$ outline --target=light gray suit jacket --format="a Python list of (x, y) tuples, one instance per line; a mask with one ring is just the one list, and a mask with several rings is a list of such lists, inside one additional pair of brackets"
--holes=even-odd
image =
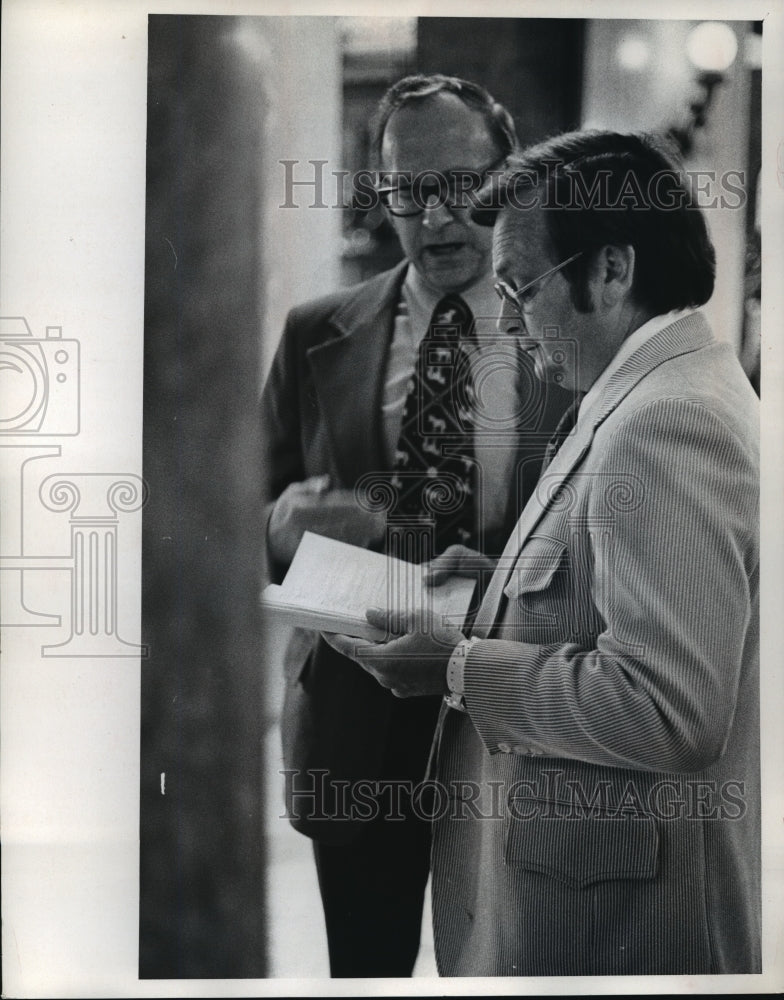
[(568, 438), (520, 517), (478, 615), (465, 675), (466, 713), (444, 709), (436, 742), (436, 777), (443, 784), (435, 808), (433, 903), (437, 959), (442, 975), (692, 974), (759, 972), (758, 525), (758, 404), (730, 346), (716, 343), (701, 314), (692, 314), (651, 336), (612, 376), (588, 419)]

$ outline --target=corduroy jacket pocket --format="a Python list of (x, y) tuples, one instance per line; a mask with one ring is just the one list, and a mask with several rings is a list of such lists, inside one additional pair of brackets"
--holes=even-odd
[(659, 837), (653, 816), (616, 816), (598, 813), (588, 816), (558, 816), (554, 804), (530, 799), (511, 799), (505, 847), (505, 861), (507, 865), (547, 875), (574, 888), (584, 888), (592, 884), (609, 880), (654, 878), (658, 869)]
[(523, 594), (541, 592), (550, 586), (556, 573), (562, 565), (567, 546), (565, 542), (557, 538), (548, 536), (531, 536), (522, 549), (504, 591), (505, 595), (512, 600), (520, 598)]

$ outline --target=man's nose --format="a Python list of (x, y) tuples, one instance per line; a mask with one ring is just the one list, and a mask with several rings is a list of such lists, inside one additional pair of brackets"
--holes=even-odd
[(525, 325), (523, 319), (511, 303), (504, 298), (501, 301), (501, 307), (496, 324), (496, 328), (499, 333), (509, 335), (525, 335)]
[(423, 224), (426, 228), (435, 229), (443, 228), (454, 220), (454, 216), (443, 198), (436, 194), (431, 194), (426, 200), (423, 213)]

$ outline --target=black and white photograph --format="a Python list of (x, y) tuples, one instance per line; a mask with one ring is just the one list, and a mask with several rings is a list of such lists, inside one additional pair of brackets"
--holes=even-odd
[(211, 3), (21, 4), (3, 10), (2, 383), (2, 788), (3, 996), (549, 995), (776, 992), (783, 988), (781, 675), (782, 463), (777, 442), (784, 421), (781, 263), (784, 252), (784, 11), (780, 3), (419, 5)]

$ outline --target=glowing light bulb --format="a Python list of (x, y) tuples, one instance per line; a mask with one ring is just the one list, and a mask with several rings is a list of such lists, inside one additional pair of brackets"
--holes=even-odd
[(686, 51), (691, 62), (699, 69), (705, 72), (721, 73), (730, 67), (735, 59), (738, 47), (736, 35), (726, 23), (715, 21), (706, 21), (695, 26), (690, 32), (686, 41)]
[(640, 70), (646, 66), (650, 57), (650, 51), (648, 43), (637, 35), (628, 35), (621, 40), (618, 46), (616, 55), (619, 63), (626, 70)]

